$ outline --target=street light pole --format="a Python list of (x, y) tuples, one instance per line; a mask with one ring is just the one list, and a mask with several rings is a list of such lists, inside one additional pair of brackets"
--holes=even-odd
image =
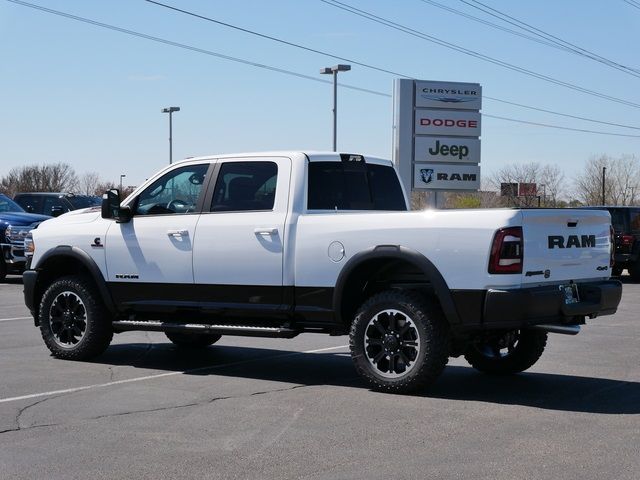
[(180, 107), (168, 107), (163, 109), (162, 108), (161, 113), (168, 113), (169, 115), (169, 158), (170, 162), (168, 163), (172, 164), (172, 113), (180, 111)]
[(123, 178), (127, 177), (126, 176), (126, 174), (121, 174), (120, 177), (120, 192), (122, 192), (123, 185), (122, 182)]
[(320, 70), (321, 74), (333, 74), (333, 152), (337, 151), (337, 76), (338, 72), (350, 71), (351, 65), (339, 64), (332, 67), (327, 67)]
[(605, 181), (606, 171), (606, 167), (603, 167), (602, 172), (602, 205), (605, 206)]

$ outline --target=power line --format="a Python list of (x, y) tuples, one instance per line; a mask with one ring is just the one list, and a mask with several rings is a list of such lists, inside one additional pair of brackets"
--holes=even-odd
[[(51, 9), (19, 0), (5, 0), (12, 3), (42, 11), (51, 14), (74, 20), (137, 37), (164, 44), (223, 59), (292, 76), (327, 84), (332, 84), (332, 81), (323, 79), (276, 67), (227, 55), (193, 46), (172, 41), (111, 25), (60, 11)], [(345, 88), (372, 94), (382, 96), (390, 96), (377, 91), (341, 83), (340, 86)]]
[(525, 39), (562, 51), (580, 56), (603, 63), (608, 66), (621, 70), (626, 73), (640, 78), (639, 70), (629, 67), (625, 67), (609, 60), (605, 61), (595, 58), (596, 54), (588, 55), (558, 41), (554, 41), (541, 34), (533, 32), (519, 24), (498, 16), (479, 7), (465, 2), (464, 3), (483, 12), (509, 24), (513, 25), (530, 33), (532, 33), (537, 36), (532, 36), (503, 26), (440, 3), (433, 0), (421, 0), (422, 2), (471, 20)]
[[(69, 19), (81, 22), (144, 39), (187, 50), (246, 65), (288, 75), (307, 80), (324, 83), (333, 83), (329, 81), (292, 71), (235, 57), (230, 56), (188, 45), (145, 34), (86, 18), (36, 5), (20, 0), (6, 0), (12, 3)], [(487, 114), (482, 114), (486, 117), (515, 122), (552, 128), (604, 135), (622, 136), (629, 137), (640, 137), (640, 135), (630, 135), (607, 132), (578, 129), (549, 124), (545, 124), (532, 122), (505, 117), (494, 116)], [(340, 83), (341, 87), (375, 95), (390, 98), (392, 95), (382, 92)], [(493, 100), (497, 100), (490, 97), (486, 97)], [(632, 127), (624, 126), (628, 128), (638, 128)]]
[(640, 130), (640, 127), (616, 123), (597, 120), (591, 118), (568, 114), (554, 111), (531, 106), (492, 97), (483, 94), (483, 99), (487, 99), (528, 109), (566, 117), (594, 123), (620, 127), (629, 129)]
[(526, 39), (541, 44), (564, 51), (570, 51), (569, 49), (533, 36), (527, 35), (523, 33), (497, 24), (446, 5), (437, 2), (433, 0), (421, 0), (422, 2), (436, 7), (457, 15), (491, 27)]
[(353, 64), (378, 71), (394, 75), (405, 76), (389, 70), (374, 66), (348, 58), (340, 56), (319, 50), (291, 42), (275, 37), (224, 22), (202, 15), (153, 0), (145, 0), (146, 2), (197, 18), (246, 33), (255, 36), (314, 53), (327, 56)]
[(640, 135), (624, 134), (606, 132), (583, 129), (574, 128), (548, 124), (528, 121), (506, 117), (492, 115), (483, 113), (482, 116), (507, 121), (519, 123), (544, 127), (551, 128), (573, 131), (593, 134), (606, 135), (611, 135), (616, 136), (627, 137), (640, 138)]
[(531, 25), (503, 12), (489, 6), (477, 0), (459, 0), (463, 3), (471, 7), (479, 10), (493, 17), (517, 27), (539, 37), (549, 41), (578, 55), (606, 65), (623, 72), (640, 78), (640, 70), (618, 63), (567, 41)]
[(618, 98), (573, 84), (559, 80), (549, 76), (532, 71), (466, 48), (457, 45), (427, 34), (378, 16), (336, 0), (319, 0), (326, 4), (391, 28), (432, 43), (445, 47), (508, 69), (561, 86), (576, 91), (624, 105), (633, 107), (640, 108), (640, 104), (631, 101)]
[(626, 3), (638, 9), (640, 9), (640, 4), (638, 2), (631, 0), (622, 0)]
[[(303, 50), (352, 63), (372, 70), (407, 78), (414, 78), (414, 76), (396, 72), (373, 65), (361, 62), (327, 52), (302, 45), (275, 37), (225, 22), (200, 14), (182, 9), (153, 0), (145, 0), (149, 3), (162, 7), (222, 26), (236, 30), (265, 39)], [(604, 121), (553, 111), (497, 98), (491, 97), (485, 95), (484, 98), (523, 108), (540, 111), (547, 113), (601, 124), (633, 129), (640, 130), (640, 127), (633, 126)], [(440, 6), (437, 2), (433, 2), (430, 0), (422, 0), (422, 1)], [(516, 32), (506, 29), (518, 35), (523, 35)], [(532, 37), (527, 37), (536, 40), (538, 40)], [(450, 8), (442, 6), (444, 8), (448, 9)]]

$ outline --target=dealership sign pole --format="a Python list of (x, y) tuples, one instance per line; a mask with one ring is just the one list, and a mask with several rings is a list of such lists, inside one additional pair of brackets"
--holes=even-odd
[(397, 79), (394, 83), (393, 157), (406, 191), (432, 191), (431, 206), (439, 206), (438, 191), (477, 191), (480, 187), (480, 165), (481, 103), (482, 97), (480, 85), (475, 83), (428, 81), (408, 79)]

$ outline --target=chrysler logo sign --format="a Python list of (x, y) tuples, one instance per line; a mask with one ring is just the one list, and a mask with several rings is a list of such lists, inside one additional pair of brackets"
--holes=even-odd
[(416, 81), (415, 107), (420, 108), (446, 108), (458, 110), (481, 110), (482, 89), (480, 85), (469, 83), (442, 82), (432, 81)]

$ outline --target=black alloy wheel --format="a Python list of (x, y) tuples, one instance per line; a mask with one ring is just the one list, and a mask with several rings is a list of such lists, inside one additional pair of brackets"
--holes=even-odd
[(54, 356), (62, 359), (84, 360), (92, 358), (104, 352), (110, 343), (113, 335), (111, 323), (112, 319), (106, 308), (91, 279), (81, 276), (66, 276), (53, 281), (46, 290), (39, 305), (39, 319), (41, 334), (45, 343)]
[(467, 349), (465, 353), (465, 359), (476, 369), (483, 372), (493, 374), (512, 374), (521, 372), (533, 366), (541, 356), (546, 346), (548, 333), (544, 331), (525, 329), (502, 332), (474, 341)]
[(399, 393), (409, 393), (423, 388), (435, 381), (444, 368), (448, 360), (449, 344), (449, 332), (447, 324), (435, 298), (427, 298), (417, 292), (401, 290), (387, 290), (374, 295), (363, 304), (357, 313), (350, 331), (350, 346), (351, 354), (356, 370), (373, 389), (386, 392)]

